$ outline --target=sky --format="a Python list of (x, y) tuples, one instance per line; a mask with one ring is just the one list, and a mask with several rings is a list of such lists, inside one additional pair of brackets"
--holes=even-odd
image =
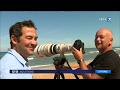
[(26, 20), (32, 20), (37, 28), (38, 41), (38, 45), (47, 44), (73, 44), (75, 40), (80, 39), (84, 44), (85, 48), (95, 48), (94, 42), (96, 31), (104, 27), (109, 29), (113, 32), (114, 40), (113, 47), (120, 47), (120, 11), (0, 11), (0, 52), (4, 52), (7, 51), (8, 48), (10, 48), (9, 29), (11, 26), (17, 22), (23, 21)]

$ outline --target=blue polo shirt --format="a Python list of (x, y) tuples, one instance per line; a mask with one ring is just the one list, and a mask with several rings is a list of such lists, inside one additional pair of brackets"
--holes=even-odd
[(14, 50), (13, 49), (9, 49), (5, 55), (1, 58), (0, 63), (0, 79), (32, 79), (32, 74), (30, 73), (10, 73), (10, 70), (31, 70), (31, 67), (27, 65), (28, 62), (19, 54)]

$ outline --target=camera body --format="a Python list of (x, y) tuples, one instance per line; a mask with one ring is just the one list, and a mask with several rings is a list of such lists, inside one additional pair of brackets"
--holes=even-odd
[(78, 39), (74, 42), (73, 47), (74, 47), (78, 50), (80, 51), (80, 48), (82, 48), (82, 53), (85, 54), (84, 45), (84, 43), (80, 40)]

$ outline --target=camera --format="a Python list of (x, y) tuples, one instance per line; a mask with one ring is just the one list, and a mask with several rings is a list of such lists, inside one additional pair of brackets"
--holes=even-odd
[[(68, 66), (72, 71), (72, 69), (69, 64), (65, 56), (64, 55), (65, 52), (72, 52), (72, 48), (74, 47), (78, 50), (80, 50), (80, 48), (82, 48), (82, 52), (84, 55), (85, 52), (84, 47), (84, 43), (80, 40), (79, 39), (75, 41), (74, 44), (45, 44), (36, 46), (36, 48), (34, 50), (34, 55), (39, 58), (48, 57), (52, 56), (56, 54), (60, 54), (60, 56), (58, 57), (54, 57), (53, 60), (54, 62), (53, 63), (55, 66), (64, 65), (65, 61), (66, 62)], [(59, 74), (55, 73), (54, 79), (60, 79), (60, 74), (63, 79), (64, 79), (64, 74), (62, 73), (57, 73)], [(79, 79), (79, 77), (75, 74), (74, 74), (77, 79)]]
[(39, 58), (48, 57), (52, 56), (56, 54), (61, 54), (61, 55), (65, 52), (71, 52), (73, 47), (74, 47), (79, 50), (80, 50), (81, 46), (82, 47), (82, 51), (83, 55), (85, 52), (84, 47), (84, 43), (80, 40), (79, 39), (75, 41), (74, 44), (44, 44), (36, 46), (36, 48), (34, 50), (34, 55)]
[(82, 48), (82, 53), (85, 54), (84, 45), (84, 43), (80, 40), (78, 39), (74, 42), (73, 47), (74, 47), (78, 50), (80, 51), (80, 48)]

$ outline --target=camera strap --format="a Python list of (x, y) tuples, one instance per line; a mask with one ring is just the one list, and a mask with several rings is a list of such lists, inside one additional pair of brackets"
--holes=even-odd
[[(67, 60), (66, 61), (66, 62), (69, 68), (72, 70), (72, 69)], [(74, 76), (77, 78), (75, 79), (79, 79), (79, 78), (75, 73)]]

